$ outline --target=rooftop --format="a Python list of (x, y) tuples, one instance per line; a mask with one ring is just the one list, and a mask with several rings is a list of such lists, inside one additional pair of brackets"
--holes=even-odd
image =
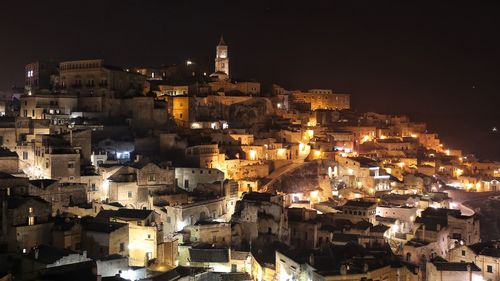
[(357, 207), (368, 208), (373, 207), (377, 204), (376, 202), (360, 200), (349, 200), (342, 206), (345, 207)]
[(87, 221), (82, 224), (84, 229), (87, 231), (103, 233), (111, 233), (123, 227), (129, 226), (127, 224), (114, 222), (102, 222), (96, 221), (92, 219), (93, 220)]
[(468, 271), (470, 266), (471, 271), (481, 271), (474, 263), (456, 262), (433, 262), (432, 264), (435, 266), (438, 271)]
[(117, 210), (102, 210), (97, 214), (96, 219), (96, 220), (105, 221), (109, 221), (110, 218), (117, 218), (125, 220), (143, 220), (148, 218), (154, 211), (150, 210), (134, 209), (119, 209)]

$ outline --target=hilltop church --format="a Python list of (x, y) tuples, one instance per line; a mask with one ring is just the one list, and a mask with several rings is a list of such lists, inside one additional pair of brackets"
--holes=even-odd
[(220, 94), (227, 95), (256, 95), (260, 93), (260, 83), (253, 81), (246, 81), (231, 79), (229, 69), (229, 58), (228, 47), (223, 38), (222, 35), (217, 46), (216, 45), (215, 68), (215, 72), (210, 75), (212, 81), (208, 83), (212, 92), (216, 92)]

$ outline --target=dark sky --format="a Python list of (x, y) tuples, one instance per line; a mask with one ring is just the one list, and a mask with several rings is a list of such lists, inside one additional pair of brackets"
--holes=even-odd
[(415, 1), (411, 4), (406, 1), (301, 1), (297, 4), (286, 1), (151, 1), (144, 0), (29, 1), (6, 1), (0, 5), (0, 89), (23, 84), (23, 68), (26, 63), (40, 59), (61, 60), (88, 58), (104, 58), (108, 63), (125, 66), (152, 65), (179, 63), (189, 58), (198, 63), (212, 65), (216, 44), (222, 32), (229, 46), (232, 76), (257, 79), (265, 83), (275, 82), (289, 89), (332, 88), (337, 91), (351, 93), (353, 108), (362, 111), (368, 110), (391, 113), (407, 113), (416, 120), (425, 121), (449, 144), (486, 157), (500, 159), (499, 136), (490, 131), (493, 126), (500, 126), (500, 114), (498, 110), (500, 83), (500, 21), (498, 1)]

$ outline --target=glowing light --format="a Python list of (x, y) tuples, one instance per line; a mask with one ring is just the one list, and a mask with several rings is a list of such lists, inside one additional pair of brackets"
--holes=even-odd
[(277, 108), (280, 109), (282, 108), (282, 104), (281, 103), (277, 103)]
[(304, 151), (306, 147), (305, 144), (301, 143), (299, 143), (299, 149), (300, 151)]
[(416, 134), (411, 134), (410, 136), (413, 138), (417, 138), (419, 136)]
[(399, 225), (398, 224), (394, 224), (392, 227), (394, 232), (397, 233), (395, 232), (399, 232)]
[(353, 169), (349, 168), (348, 167), (347, 171), (349, 175), (353, 175), (354, 171)]
[(456, 176), (459, 177), (463, 174), (464, 171), (461, 169), (457, 169), (456, 172)]
[(312, 138), (314, 135), (314, 130), (310, 129), (311, 130), (307, 130), (307, 135), (310, 137), (308, 138)]
[(370, 140), (370, 136), (366, 135), (364, 136), (363, 136), (362, 141), (363, 142), (361, 143), (366, 142)]
[(217, 127), (217, 123), (216, 122), (212, 122), (211, 124), (211, 128), (214, 129), (218, 128)]
[(380, 138), (381, 139), (383, 140), (387, 138), (385, 135), (381, 135)]
[(138, 279), (138, 277), (134, 270), (129, 269), (124, 271), (120, 274), (120, 276), (121, 278), (129, 280), (134, 280)]
[(187, 60), (186, 63), (186, 65), (190, 65), (194, 63), (193, 62), (189, 60)]
[(317, 191), (314, 191), (310, 192), (310, 195), (311, 199), (317, 199), (319, 194), (319, 192)]
[(252, 149), (252, 150), (249, 151), (250, 160), (256, 160), (257, 152), (257, 151)]
[(286, 149), (284, 148), (279, 148), (277, 151), (277, 155), (280, 157), (285, 157), (286, 153)]
[(193, 122), (191, 125), (191, 129), (200, 129), (202, 128), (201, 124), (197, 122)]
[(315, 157), (320, 157), (321, 155), (321, 151), (319, 150), (315, 150), (314, 153)]
[(406, 165), (405, 164), (404, 162), (400, 162), (399, 164), (398, 162), (398, 166), (402, 168)]
[(445, 149), (445, 153), (448, 157), (450, 155), (450, 151), (448, 148), (446, 151)]
[(177, 224), (177, 231), (179, 231), (183, 230), (183, 229), (187, 224), (188, 226), (187, 222), (183, 221), (179, 221)]

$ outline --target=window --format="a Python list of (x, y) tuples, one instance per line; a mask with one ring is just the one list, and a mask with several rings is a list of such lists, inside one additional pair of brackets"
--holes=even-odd
[(96, 191), (96, 185), (97, 184), (93, 183), (91, 185), (91, 191)]
[(125, 245), (123, 242), (119, 244), (120, 250), (120, 252), (123, 252), (125, 249)]
[(35, 217), (33, 216), (29, 216), (28, 219), (28, 225), (31, 226), (35, 224)]
[(156, 179), (155, 175), (156, 174), (149, 174), (148, 177), (148, 181), (155, 181), (156, 180), (155, 177)]
[(33, 213), (33, 208), (31, 207), (28, 208), (29, 213)]
[(461, 252), (462, 256), (465, 256), (466, 254), (465, 250), (462, 250)]
[(132, 192), (129, 191), (128, 194), (128, 198), (132, 198)]
[(493, 271), (493, 266), (491, 265), (487, 265), (487, 271), (488, 273), (492, 273)]
[(167, 217), (166, 221), (169, 225), (171, 222), (171, 217)]
[(67, 165), (69, 169), (71, 169), (75, 168), (75, 163), (72, 161), (68, 162), (68, 165)]

